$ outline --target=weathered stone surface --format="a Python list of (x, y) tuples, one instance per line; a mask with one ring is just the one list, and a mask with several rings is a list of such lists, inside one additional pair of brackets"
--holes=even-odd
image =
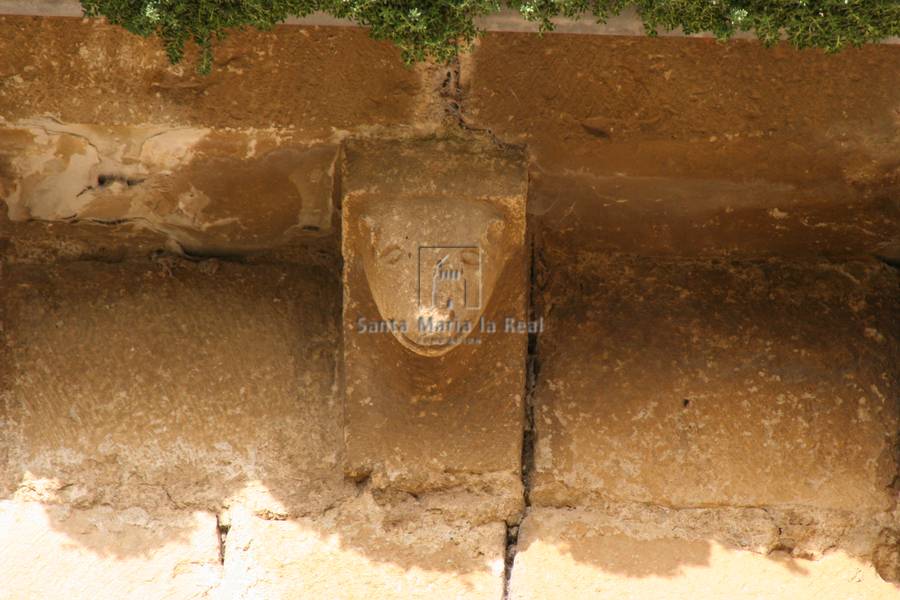
[(664, 533), (646, 537), (624, 534), (611, 524), (597, 525), (589, 513), (552, 509), (538, 509), (529, 515), (521, 526), (510, 586), (510, 599), (515, 600), (546, 600), (580, 598), (602, 599), (637, 598), (648, 600), (731, 598), (738, 600), (765, 598), (782, 598), (844, 600), (849, 599), (894, 599), (900, 597), (900, 588), (881, 579), (872, 566), (841, 551), (830, 552), (818, 560), (795, 559), (780, 551), (765, 555), (725, 545), (710, 539), (680, 539)]
[[(867, 48), (833, 56), (741, 42), (489, 35), (455, 67), (402, 68), (396, 51), (359, 30), (298, 27), (235, 34), (218, 46), (212, 76), (196, 75), (193, 60), (170, 67), (158, 45), (99, 22), (1, 17), (0, 27), (0, 273), (0, 499), (0, 550), (0, 597), (493, 598), (503, 594), (505, 525), (523, 510), (521, 463), (532, 467), (530, 447), (522, 448), (527, 329), (506, 335), (503, 318), (527, 319), (527, 253), (539, 257), (533, 283), (546, 330), (537, 338), (534, 469), (527, 472), (531, 505), (520, 529), (509, 598), (894, 598), (900, 566), (896, 499), (900, 312), (896, 272), (860, 255), (900, 260), (897, 48)], [(421, 316), (496, 321), (499, 332), (359, 332), (359, 319), (415, 321)], [(489, 130), (489, 139), (420, 137), (458, 120), (462, 131)], [(338, 240), (335, 209), (343, 210), (344, 298), (341, 336)], [(188, 262), (160, 256), (160, 248), (247, 260)], [(525, 248), (525, 197), (536, 246)], [(503, 142), (527, 144), (527, 157)], [(430, 279), (451, 270), (466, 276)]]
[(0, 131), (0, 190), (12, 221), (36, 220), (127, 225), (164, 234), (192, 254), (242, 254), (281, 246), (300, 236), (328, 234), (332, 226), (334, 185), (338, 146), (334, 144), (309, 145), (293, 140), (292, 132), (226, 132), (200, 128), (138, 127), (107, 127), (60, 123), (51, 119), (29, 119)]
[(875, 566), (885, 580), (896, 580), (891, 571), (891, 530), (896, 523), (896, 515), (892, 513), (867, 514), (802, 507), (761, 507), (715, 506), (696, 508), (675, 508), (657, 504), (612, 501), (602, 504), (576, 506), (554, 509), (539, 506), (529, 508), (529, 513), (547, 528), (562, 531), (575, 525), (594, 532), (614, 532), (639, 540), (655, 540), (663, 538), (675, 538), (680, 540), (715, 542), (724, 546), (765, 555), (780, 551), (792, 557), (808, 560), (818, 560), (837, 549)]
[(462, 116), (470, 127), (487, 128), (505, 142), (526, 143), (531, 161), (530, 212), (545, 216), (562, 245), (646, 254), (695, 255), (699, 254), (832, 255), (876, 254), (900, 261), (900, 175), (895, 158), (900, 154), (900, 90), (895, 73), (900, 72), (898, 47), (868, 47), (833, 55), (781, 46), (766, 49), (757, 42), (623, 38), (604, 36), (557, 35), (543, 38), (525, 35), (489, 33), (483, 37), (474, 53), (462, 56)]
[(13, 221), (102, 222), (128, 240), (136, 230), (162, 233), (172, 251), (204, 256), (245, 256), (328, 233), (336, 219), (332, 200), (338, 197), (333, 185), (339, 144), (347, 135), (400, 129), (431, 132), (445, 115), (440, 88), (448, 67), (430, 64), (407, 69), (393, 46), (372, 40), (365, 30), (353, 28), (279, 27), (267, 33), (247, 29), (217, 43), (215, 67), (208, 77), (196, 73), (196, 54), (190, 46), (184, 64), (170, 65), (158, 40), (144, 39), (98, 20), (52, 19), (0, 16), (0, 195)]
[(16, 600), (32, 598), (86, 600), (113, 598), (130, 600), (192, 598), (203, 597), (217, 586), (221, 573), (219, 541), (215, 515), (203, 512), (155, 511), (151, 513), (136, 507), (116, 511), (106, 507), (82, 510), (65, 507), (7, 501), (0, 502), (0, 600)]
[(376, 598), (380, 600), (403, 599), (498, 599), (502, 597), (506, 525), (497, 522), (476, 526), (461, 522), (447, 522), (438, 513), (422, 513), (399, 520), (389, 519), (367, 494), (318, 518), (281, 521), (264, 520), (241, 511), (233, 513), (225, 551), (226, 560), (220, 598)]
[(213, 510), (239, 500), (257, 511), (281, 515), (314, 512), (353, 491), (342, 476), (342, 410), (335, 379), (338, 342), (339, 286), (334, 273), (314, 267), (263, 265), (244, 266), (225, 262), (161, 262), (107, 264), (89, 261), (47, 266), (5, 265), (0, 286), (3, 416), (8, 442), (8, 486), (17, 498), (87, 507), (101, 504), (119, 507), (191, 506)]
[(887, 193), (870, 198), (849, 185), (813, 186), (761, 181), (737, 182), (721, 179), (609, 176), (586, 173), (555, 173), (533, 172), (529, 189), (529, 210), (534, 230), (541, 230), (541, 250), (566, 260), (579, 252), (620, 252), (651, 256), (745, 256), (840, 257), (874, 255), (900, 262), (900, 195)]
[(507, 141), (526, 141), (540, 169), (553, 173), (614, 175), (792, 183), (816, 188), (823, 182), (875, 183), (895, 172), (898, 147), (896, 108), (900, 102), (896, 73), (900, 70), (900, 53), (895, 46), (871, 46), (831, 55), (816, 51), (798, 51), (785, 44), (769, 49), (756, 42), (734, 41), (723, 45), (712, 40), (563, 35), (539, 38), (531, 35), (486, 33), (476, 52), (463, 58), (464, 117), (473, 125), (487, 127)]
[(250, 29), (233, 33), (217, 45), (213, 72), (206, 77), (197, 73), (194, 48), (190, 48), (184, 64), (171, 67), (158, 40), (141, 38), (122, 29), (95, 20), (49, 19), (0, 16), (0, 74), (4, 75), (0, 95), (0, 113), (7, 121), (51, 115), (63, 122), (134, 126), (148, 123), (195, 127), (242, 128), (295, 128), (309, 138), (327, 137), (336, 129), (410, 124), (419, 114), (420, 71), (404, 67), (398, 50), (387, 43), (373, 41), (365, 30), (352, 28), (277, 27), (268, 33)]
[[(172, 261), (184, 252), (184, 248), (174, 243), (167, 235), (127, 224), (111, 225), (90, 221), (70, 222), (48, 222), (38, 221), (10, 222), (4, 208), (0, 206), (0, 264), (34, 265), (86, 261), (109, 263), (128, 261), (141, 261), (168, 256), (167, 261)], [(219, 258), (226, 260), (238, 260), (247, 265), (276, 263), (319, 266), (330, 269), (339, 261), (340, 245), (339, 235), (311, 236), (299, 236), (284, 245), (257, 252), (253, 251), (241, 256), (228, 255)]]
[[(498, 515), (511, 515), (522, 504), (519, 474), (526, 332), (504, 332), (504, 318), (525, 321), (526, 302), (524, 232), (525, 174), (520, 155), (477, 140), (426, 140), (349, 144), (343, 190), (344, 322), (348, 471), (354, 478), (371, 477), (374, 484), (415, 492), (461, 487), (486, 495), (484, 502), (500, 502)], [(497, 324), (496, 332), (480, 331), (480, 319)], [(434, 273), (454, 270), (461, 276), (452, 280), (438, 277)], [(420, 330), (418, 319), (433, 319), (434, 330)]]
[(548, 284), (542, 295), (547, 329), (538, 342), (541, 368), (535, 395), (536, 442), (533, 503), (559, 505), (607, 499), (677, 506), (721, 506), (801, 505), (816, 508), (866, 512), (889, 510), (895, 501), (890, 486), (898, 470), (894, 454), (898, 421), (898, 323), (900, 319), (896, 272), (879, 262), (702, 261), (596, 256), (582, 257), (579, 265), (547, 265)]

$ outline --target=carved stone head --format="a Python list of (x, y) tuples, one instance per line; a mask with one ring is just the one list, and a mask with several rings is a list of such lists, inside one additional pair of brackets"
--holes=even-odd
[(438, 356), (448, 352), (461, 343), (476, 329), (496, 287), (509, 255), (522, 233), (506, 221), (502, 204), (485, 200), (466, 198), (406, 198), (372, 200), (363, 206), (354, 233), (359, 236), (356, 245), (372, 296), (383, 320), (404, 325), (390, 329), (398, 341), (413, 352), (427, 356)]

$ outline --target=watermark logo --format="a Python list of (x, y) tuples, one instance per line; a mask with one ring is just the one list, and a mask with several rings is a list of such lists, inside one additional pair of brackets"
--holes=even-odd
[(417, 301), (420, 309), (459, 311), (466, 310), (481, 310), (483, 301), (482, 276), (482, 252), (478, 246), (419, 246), (418, 253)]
[(500, 333), (507, 334), (538, 334), (544, 331), (543, 318), (528, 320), (510, 316), (495, 319), (481, 314), (492, 293), (483, 287), (484, 254), (480, 247), (473, 245), (419, 246), (417, 260), (416, 305), (408, 304), (399, 314), (383, 320), (372, 320), (361, 316), (356, 319), (356, 332), (362, 334), (392, 333), (406, 345), (419, 351), (429, 347), (447, 347), (462, 344), (481, 344), (483, 336)]

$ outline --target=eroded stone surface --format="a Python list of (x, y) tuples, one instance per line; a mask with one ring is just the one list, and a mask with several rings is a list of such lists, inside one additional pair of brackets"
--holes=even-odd
[(900, 209), (895, 200), (900, 193), (896, 156), (900, 155), (900, 88), (897, 84), (900, 60), (896, 47), (871, 46), (834, 55), (791, 49), (787, 44), (768, 49), (755, 42), (564, 35), (541, 38), (519, 34), (488, 33), (481, 40), (476, 51), (462, 56), (462, 116), (471, 127), (487, 128), (506, 142), (526, 143), (531, 160), (530, 211), (547, 217), (563, 248), (576, 244), (593, 250), (676, 255), (720, 254), (829, 255), (879, 254), (900, 261)]
[(86, 600), (96, 598), (117, 598), (133, 600), (203, 597), (217, 586), (221, 573), (219, 540), (215, 516), (206, 512), (148, 511), (138, 507), (116, 510), (106, 507), (84, 510), (26, 502), (0, 501), (0, 598), (7, 600), (34, 598)]
[(269, 32), (237, 31), (217, 44), (216, 63), (210, 76), (197, 74), (194, 49), (189, 47), (185, 63), (171, 66), (158, 40), (147, 40), (98, 20), (54, 19), (0, 16), (0, 187), (11, 220), (35, 219), (56, 222), (102, 222), (127, 239), (135, 229), (163, 233), (172, 251), (204, 256), (241, 256), (283, 247), (299, 238), (327, 234), (336, 218), (332, 200), (338, 195), (333, 187), (339, 142), (348, 135), (401, 130), (434, 131), (445, 114), (440, 90), (448, 67), (436, 65), (404, 66), (396, 47), (372, 40), (365, 30), (350, 28), (278, 27)]
[(582, 257), (580, 265), (547, 265), (548, 284), (542, 296), (547, 323), (539, 344), (541, 367), (535, 398), (536, 443), (533, 500), (539, 504), (566, 505), (603, 499), (635, 501), (674, 506), (717, 506), (801, 505), (826, 509), (869, 512), (891, 509), (894, 499), (890, 486), (897, 472), (894, 453), (898, 415), (897, 273), (878, 262), (688, 261), (596, 256)]
[(502, 596), (506, 526), (497, 522), (474, 526), (467, 523), (447, 521), (438, 513), (421, 513), (393, 519), (366, 494), (358, 499), (318, 518), (282, 521), (264, 520), (239, 511), (233, 515), (226, 543), (226, 562), (220, 597), (287, 598), (309, 597), (313, 598), (444, 599), (498, 599)]
[[(501, 598), (506, 521), (515, 522), (523, 505), (521, 477), (526, 330), (503, 335), (504, 318), (526, 319), (525, 195), (542, 267), (533, 276), (546, 323), (539, 342), (532, 507), (520, 530), (510, 598), (894, 598), (899, 571), (896, 498), (898, 307), (896, 274), (883, 265), (846, 259), (873, 254), (899, 260), (897, 49), (867, 48), (832, 56), (742, 42), (489, 35), (461, 67), (403, 69), (395, 50), (358, 30), (297, 27), (235, 33), (218, 46), (212, 76), (198, 76), (191, 61), (170, 67), (157, 44), (98, 22), (0, 17), (0, 271), (0, 496), (0, 557), (0, 596), (61, 598), (130, 597)], [(427, 274), (456, 268), (479, 276), (478, 305), (465, 278), (441, 280), (424, 314), (496, 320), (500, 333), (464, 332), (462, 345), (429, 350), (449, 333), (403, 336), (394, 329), (359, 336), (358, 318), (412, 320), (420, 316), (421, 245)], [(432, 132), (444, 116), (527, 147), (527, 159), (509, 147), (471, 139), (385, 140)], [(345, 378), (341, 378), (337, 238), (328, 234), (343, 193)], [(247, 263), (179, 261), (157, 254), (163, 248), (197, 254), (252, 256)], [(321, 266), (275, 266), (283, 252)], [(598, 257), (587, 252), (629, 252), (655, 258)], [(227, 532), (221, 568), (217, 531)]]
[[(355, 477), (371, 476), (375, 484), (416, 492), (460, 486), (487, 496), (485, 502), (501, 502), (499, 515), (511, 515), (521, 503), (519, 473), (526, 332), (504, 332), (504, 318), (524, 321), (526, 299), (524, 233), (525, 172), (520, 155), (479, 140), (429, 140), (359, 143), (348, 146), (343, 201), (344, 309), (348, 472)], [(452, 281), (434, 277), (442, 269), (459, 271), (460, 278)], [(494, 332), (480, 331), (480, 319), (497, 324)], [(436, 328), (419, 330), (419, 317), (427, 325), (429, 317)], [(464, 291), (479, 299), (479, 303), (468, 304)]]
[(350, 492), (342, 477), (342, 409), (335, 380), (338, 339), (339, 291), (337, 278), (329, 271), (313, 267), (149, 261), (112, 264), (85, 262), (43, 266), (5, 266), (2, 275), (2, 395), (9, 452), (7, 486), (16, 498), (82, 506), (187, 506), (213, 509), (240, 500), (255, 510), (281, 515), (314, 512)]
[(111, 127), (62, 123), (45, 118), (24, 120), (0, 131), (0, 190), (11, 221), (86, 222), (126, 226), (161, 233), (175, 242), (179, 248), (194, 254), (242, 254), (281, 246), (301, 236), (328, 234), (332, 227), (334, 182), (339, 146), (327, 143), (311, 145), (296, 140), (291, 132), (277, 134), (251, 131), (231, 132), (189, 127), (173, 128), (163, 126)]
[(621, 174), (599, 175), (588, 173), (550, 173), (533, 171), (529, 191), (529, 209), (533, 228), (542, 231), (542, 250), (569, 261), (578, 252), (620, 252), (651, 256), (749, 256), (840, 257), (874, 255), (900, 262), (900, 196), (886, 191), (869, 198), (851, 186), (820, 184), (816, 186), (758, 180), (746, 182), (688, 177), (632, 177)]
[(484, 36), (476, 52), (465, 56), (462, 71), (465, 96), (464, 114), (471, 125), (487, 127), (507, 141), (526, 141), (540, 169), (555, 174), (617, 175), (790, 183), (816, 188), (823, 182), (896, 185), (900, 94), (896, 74), (900, 68), (900, 53), (892, 46), (871, 46), (831, 55), (816, 50), (798, 51), (785, 44), (770, 49), (757, 42), (735, 41), (723, 45), (713, 40), (561, 35), (540, 38), (524, 34), (490, 33)]
[[(97, 578), (116, 576), (115, 593), (122, 597), (275, 597), (498, 598), (502, 595), (506, 528), (501, 518), (515, 509), (514, 473), (484, 477), (466, 490), (451, 488), (416, 496), (400, 492), (361, 491), (343, 479), (342, 408), (336, 392), (337, 282), (333, 272), (311, 267), (164, 260), (144, 263), (73, 262), (55, 265), (4, 264), (0, 313), (4, 335), (0, 365), (3, 403), (1, 448), (5, 453), (2, 491), (27, 524), (35, 545), (1, 544), (30, 562), (11, 561), (13, 590), (28, 597), (104, 598)], [(206, 509), (202, 529), (213, 543), (209, 561), (202, 561), (187, 545), (194, 530), (188, 528), (192, 508)], [(58, 564), (67, 577), (61, 592), (46, 574)], [(227, 531), (223, 567), (219, 567), (218, 526)], [(78, 564), (92, 581), (81, 582)], [(23, 531), (4, 527), (2, 537)]]
[(591, 515), (578, 511), (539, 509), (529, 515), (522, 524), (510, 587), (510, 597), (515, 600), (589, 598), (595, 599), (632, 598), (659, 600), (707, 598), (733, 598), (738, 599), (785, 598), (844, 600), (849, 598), (892, 599), (900, 597), (900, 588), (881, 579), (870, 564), (839, 551), (833, 551), (816, 560), (795, 559), (782, 552), (761, 554), (725, 545), (712, 539), (685, 539), (661, 532), (648, 536), (625, 534), (609, 523), (598, 525)]
[(0, 95), (0, 112), (7, 121), (51, 115), (63, 122), (130, 126), (151, 123), (191, 127), (245, 128), (298, 128), (311, 139), (329, 136), (334, 129), (410, 124), (416, 117), (419, 106), (420, 72), (404, 67), (398, 50), (387, 43), (372, 40), (365, 30), (353, 28), (278, 27), (266, 33), (254, 30), (235, 31), (217, 45), (213, 70), (207, 77), (196, 73), (196, 50), (190, 47), (184, 64), (170, 66), (159, 40), (139, 37), (98, 20), (54, 19), (2, 16), (0, 22), (0, 72), (4, 77)]

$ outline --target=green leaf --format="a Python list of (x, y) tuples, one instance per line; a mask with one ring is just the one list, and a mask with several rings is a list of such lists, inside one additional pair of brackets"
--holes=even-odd
[(900, 35), (900, 0), (632, 0), (440, 0), (81, 0), (86, 17), (102, 17), (140, 36), (159, 36), (172, 63), (182, 60), (185, 46), (191, 40), (202, 50), (198, 69), (206, 74), (213, 66), (214, 42), (223, 38), (231, 30), (249, 26), (266, 30), (290, 16), (305, 16), (318, 10), (369, 27), (373, 38), (394, 42), (408, 63), (430, 59), (446, 62), (471, 43), (479, 33), (474, 20), (507, 7), (518, 11), (525, 19), (538, 23), (541, 31), (553, 30), (553, 17), (589, 17), (601, 23), (630, 5), (636, 6), (648, 33), (681, 27), (686, 34), (708, 32), (725, 41), (739, 31), (753, 31), (767, 45), (784, 38), (798, 47), (819, 47), (831, 52)]

